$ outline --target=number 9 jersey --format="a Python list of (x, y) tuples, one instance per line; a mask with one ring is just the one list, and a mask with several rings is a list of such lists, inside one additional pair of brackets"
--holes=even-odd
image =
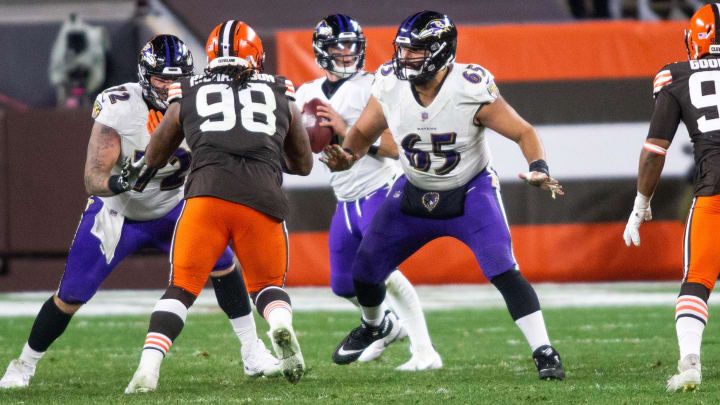
[(694, 147), (694, 157), (696, 165), (694, 176), (695, 196), (708, 196), (720, 194), (720, 60), (711, 58), (705, 58), (669, 64), (663, 67), (655, 77), (653, 84), (653, 93), (655, 104), (647, 138), (656, 138), (672, 141), (680, 121), (684, 122)]
[(186, 140), (192, 151), (191, 171), (185, 189), (186, 198), (209, 196), (248, 206), (279, 220), (284, 220), (289, 212), (287, 199), (282, 190), (282, 165), (284, 141), (289, 129), (291, 118), (289, 102), (294, 100), (294, 89), (291, 82), (280, 76), (258, 73), (254, 73), (252, 77), (240, 86), (226, 74), (214, 74), (188, 77), (170, 86), (168, 103), (181, 101), (180, 119)]
[[(149, 109), (143, 97), (141, 85), (131, 82), (105, 90), (97, 96), (94, 104), (92, 116), (96, 122), (112, 128), (120, 135), (121, 151), (119, 158), (112, 170), (112, 174), (120, 174), (122, 163), (126, 157), (132, 157), (134, 162), (141, 158), (150, 139), (147, 127)], [(178, 204), (183, 198), (183, 186), (186, 173), (190, 166), (190, 156), (187, 145), (184, 141), (164, 167), (149, 181), (142, 192), (130, 191), (110, 197), (100, 197), (107, 207), (133, 220), (146, 221), (162, 217)]]
[(381, 65), (376, 74), (371, 93), (380, 103), (390, 130), (399, 148), (400, 160), (408, 179), (416, 186), (430, 190), (448, 190), (465, 185), (489, 164), (490, 154), (484, 138), (484, 127), (474, 125), (474, 116), (482, 105), (494, 102), (499, 95), (491, 73), (478, 65), (453, 63), (431, 105), (424, 107), (419, 103), (408, 81), (398, 79), (394, 73), (392, 62)]

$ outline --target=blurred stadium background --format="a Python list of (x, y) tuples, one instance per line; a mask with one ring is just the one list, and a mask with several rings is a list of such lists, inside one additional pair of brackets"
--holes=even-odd
[[(324, 15), (340, 12), (354, 16), (363, 25), (368, 41), (367, 71), (390, 59), (392, 38), (399, 21), (418, 9), (437, 9), (451, 16), (459, 27), (458, 61), (479, 63), (494, 73), (501, 93), (539, 132), (545, 144), (553, 176), (564, 183), (567, 195), (555, 200), (517, 181), (517, 173), (528, 169), (516, 145), (489, 133), (495, 168), (499, 171), (517, 259), (525, 275), (534, 282), (680, 280), (682, 273), (681, 240), (684, 217), (691, 198), (688, 174), (692, 167), (689, 142), (683, 127), (673, 143), (661, 183), (653, 201), (654, 221), (643, 226), (641, 248), (625, 248), (621, 234), (633, 203), (638, 157), (650, 118), (652, 77), (667, 62), (686, 59), (681, 33), (695, 2), (676, 0), (648, 2), (657, 21), (638, 20), (638, 3), (633, 0), (616, 1), (621, 18), (577, 19), (567, 0), (379, 1), (338, 0), (327, 2), (308, 0), (223, 1), (147, 0), (91, 1), (87, 0), (4, 0), (0, 5), (0, 49), (4, 56), (0, 69), (0, 292), (56, 289), (67, 252), (86, 199), (83, 183), (83, 166), (92, 121), (89, 101), (101, 89), (137, 79), (137, 51), (155, 32), (176, 34), (192, 47), (198, 72), (204, 67), (204, 42), (212, 27), (227, 19), (243, 19), (260, 33), (267, 53), (266, 70), (289, 77), (296, 86), (321, 74), (315, 65), (310, 44), (311, 29)], [(323, 166), (318, 163), (309, 178), (285, 177), (293, 211), (288, 221), (291, 244), (288, 286), (327, 286), (329, 282), (327, 232), (335, 201)], [(452, 239), (433, 241), (400, 267), (415, 284), (485, 283), (468, 249)], [(105, 283), (102, 289), (158, 289), (167, 286), (167, 256), (154, 252), (145, 252), (122, 263)], [(79, 93), (54, 87), (50, 77), (63, 67), (51, 56), (68, 48), (96, 55), (79, 80), (102, 77), (102, 84)], [(71, 28), (60, 30), (72, 17), (97, 29), (84, 38)]]

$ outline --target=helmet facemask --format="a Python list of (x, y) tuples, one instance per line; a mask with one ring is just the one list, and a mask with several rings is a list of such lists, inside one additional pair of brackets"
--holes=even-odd
[(364, 67), (365, 47), (365, 38), (354, 38), (349, 40), (317, 40), (313, 42), (313, 46), (316, 56), (316, 61), (321, 68), (343, 79), (351, 76)]
[(143, 95), (147, 102), (157, 109), (164, 110), (168, 108), (167, 99), (168, 93), (167, 88), (163, 88), (152, 85), (151, 80), (152, 76), (167, 80), (176, 80), (193, 74), (193, 60), (191, 52), (181, 40), (172, 35), (158, 35), (149, 40), (139, 53), (138, 70), (139, 83), (143, 91)]
[[(393, 65), (396, 76), (402, 80), (408, 80), (417, 85), (422, 85), (428, 82), (441, 70), (448, 66), (454, 59), (454, 47), (444, 41), (440, 42), (434, 42), (426, 48), (420, 48), (404, 45), (402, 45), (402, 37), (394, 43), (395, 51), (393, 55)], [(414, 54), (409, 57), (405, 56), (408, 52)]]

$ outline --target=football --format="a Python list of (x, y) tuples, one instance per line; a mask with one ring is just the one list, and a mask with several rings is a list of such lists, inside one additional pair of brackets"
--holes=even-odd
[(319, 125), (321, 120), (328, 120), (324, 118), (317, 116), (317, 107), (321, 105), (328, 105), (318, 98), (313, 98), (304, 104), (302, 112), (302, 122), (307, 131), (312, 151), (316, 153), (322, 152), (323, 148), (329, 144), (333, 135), (332, 129), (329, 127)]

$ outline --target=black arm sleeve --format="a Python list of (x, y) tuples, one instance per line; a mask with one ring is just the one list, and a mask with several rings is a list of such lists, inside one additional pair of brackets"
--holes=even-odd
[(676, 99), (667, 91), (660, 91), (656, 98), (647, 138), (654, 138), (663, 139), (672, 142), (681, 118), (681, 108)]

